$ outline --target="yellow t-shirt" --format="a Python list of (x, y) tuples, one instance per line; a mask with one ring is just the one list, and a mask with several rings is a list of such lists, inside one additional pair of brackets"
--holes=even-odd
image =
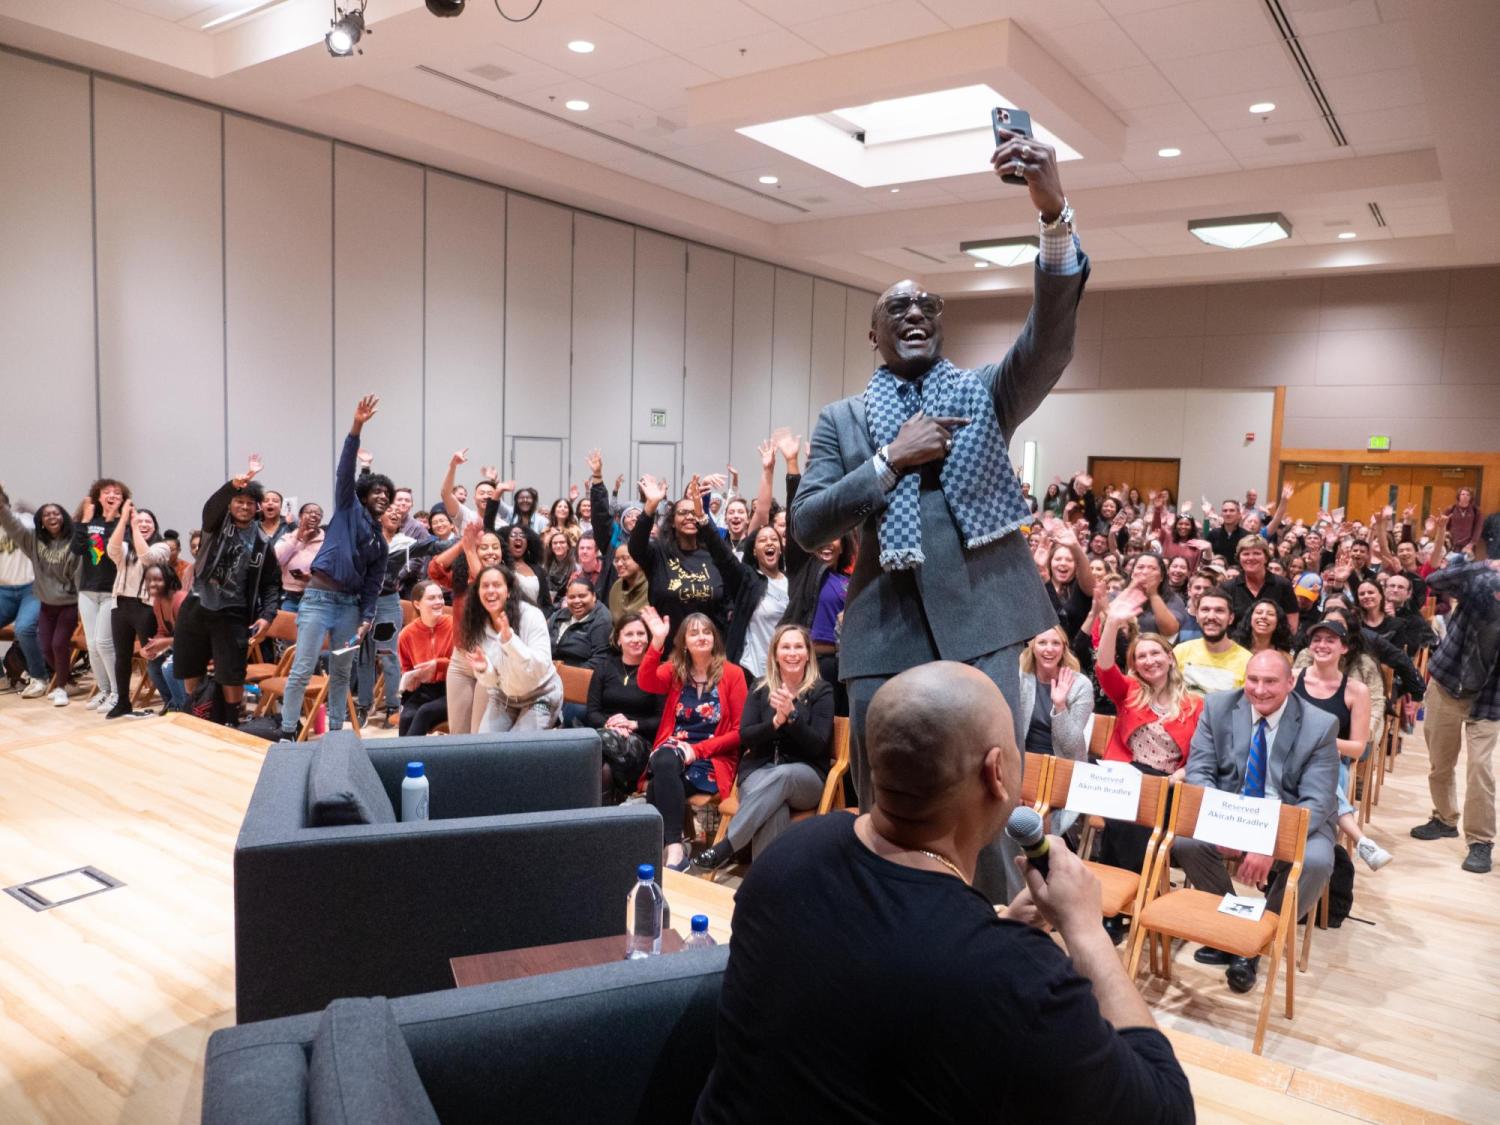
[(1251, 657), (1249, 650), (1237, 644), (1232, 644), (1228, 650), (1222, 653), (1211, 652), (1202, 638), (1197, 638), (1174, 647), (1174, 656), (1189, 689), (1203, 695), (1215, 692), (1237, 689), (1243, 686), (1246, 668)]

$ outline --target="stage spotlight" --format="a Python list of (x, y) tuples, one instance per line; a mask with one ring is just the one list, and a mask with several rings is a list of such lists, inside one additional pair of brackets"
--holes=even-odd
[(325, 36), (325, 44), (332, 57), (347, 57), (357, 52), (359, 42), (367, 31), (364, 18), (365, 0), (359, 0), (359, 5), (344, 12), (334, 3), (334, 17), (330, 22), (330, 27)]
[(465, 5), (465, 0), (426, 0), (426, 6), (428, 11), (436, 17), (456, 17), (463, 12)]

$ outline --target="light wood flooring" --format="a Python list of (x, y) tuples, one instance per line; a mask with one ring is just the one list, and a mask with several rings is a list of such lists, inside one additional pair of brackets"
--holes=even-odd
[[(240, 820), (257, 774), (264, 745), (185, 718), (106, 722), (76, 704), (62, 709), (0, 693), (0, 886), (92, 863), (126, 886), (39, 915), (0, 895), (0, 1123), (197, 1122), (206, 1036), (233, 1021), (231, 856)], [(1410, 739), (1376, 813), (1373, 834), (1397, 856), (1382, 872), (1357, 877), (1354, 916), (1371, 921), (1315, 934), (1311, 971), (1297, 980), (1297, 1020), (1272, 1015), (1263, 1059), (1248, 1054), (1258, 994), (1232, 996), (1218, 972), (1194, 964), (1189, 949), (1178, 952), (1170, 985), (1142, 977), (1143, 990), (1184, 1057), (1204, 1121), (1498, 1121), (1500, 1110), (1500, 873), (1479, 877), (1459, 870), (1459, 842), (1417, 843), (1405, 831), (1426, 817), (1425, 753), (1419, 737)], [(718, 938), (728, 929), (732, 888), (689, 879), (698, 886), (669, 887), (675, 913), (709, 912)]]

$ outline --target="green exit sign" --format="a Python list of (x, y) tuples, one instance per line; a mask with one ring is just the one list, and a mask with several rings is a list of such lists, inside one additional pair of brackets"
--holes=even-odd
[(1391, 448), (1391, 438), (1387, 435), (1371, 435), (1368, 440), (1368, 450), (1373, 451), (1389, 451)]

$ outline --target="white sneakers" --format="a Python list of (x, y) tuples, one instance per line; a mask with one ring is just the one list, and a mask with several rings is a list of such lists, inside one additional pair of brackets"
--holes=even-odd
[(49, 694), (50, 701), (54, 707), (60, 707), (67, 706), (70, 701), (66, 691), (62, 688), (58, 688)]
[(95, 711), (105, 704), (107, 697), (107, 693), (97, 689), (85, 704), (86, 710)]
[(1356, 853), (1372, 871), (1378, 870), (1392, 860), (1391, 854), (1377, 844), (1369, 837), (1363, 837), (1356, 847)]
[(46, 694), (46, 686), (43, 681), (33, 678), (21, 692), (21, 699), (34, 699), (39, 698)]
[(110, 692), (100, 703), (97, 710), (103, 713), (111, 712), (118, 705), (118, 695), (114, 692)]

